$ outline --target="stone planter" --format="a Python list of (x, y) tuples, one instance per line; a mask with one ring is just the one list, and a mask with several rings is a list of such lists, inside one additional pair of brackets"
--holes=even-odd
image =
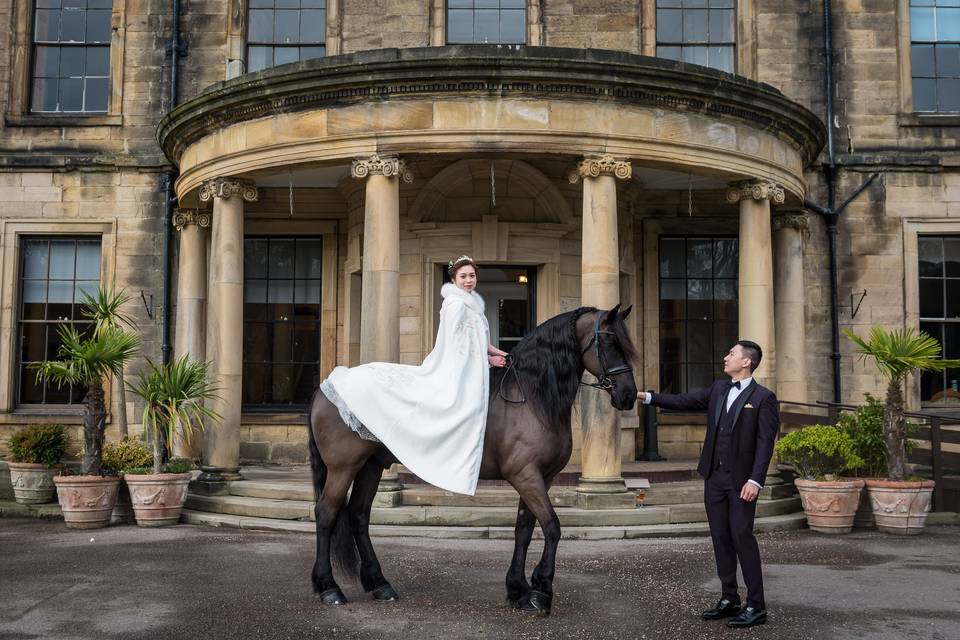
[(53, 481), (56, 469), (42, 464), (9, 462), (8, 464), (15, 500), (21, 504), (43, 504), (52, 502), (56, 488)]
[(921, 481), (906, 481), (874, 480), (866, 480), (877, 528), (882, 532), (903, 535), (914, 535), (923, 532), (927, 515), (930, 510), (934, 482), (929, 480)]
[(137, 524), (146, 527), (171, 525), (179, 522), (181, 511), (186, 498), (188, 487), (191, 477), (191, 473), (173, 474), (166, 473), (153, 475), (126, 475), (125, 480), (129, 489)]
[(110, 523), (111, 525), (128, 524), (135, 524), (136, 520), (128, 487), (126, 483), (122, 482), (119, 487), (117, 500), (112, 512)]
[(852, 532), (855, 515), (864, 481), (858, 479), (824, 482), (799, 479), (794, 482), (800, 494), (803, 507), (811, 530), (832, 535)]
[(875, 528), (875, 521), (868, 490), (862, 490), (860, 494), (859, 503), (854, 519), (854, 528), (865, 530)]
[(68, 528), (89, 529), (106, 527), (110, 523), (111, 513), (116, 502), (121, 479), (117, 477), (83, 476), (55, 476), (54, 481), (65, 522)]

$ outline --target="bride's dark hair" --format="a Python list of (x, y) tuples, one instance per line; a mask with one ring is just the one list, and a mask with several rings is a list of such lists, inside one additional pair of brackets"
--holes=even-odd
[(455, 278), (457, 271), (464, 266), (470, 265), (474, 268), (475, 272), (479, 270), (476, 263), (470, 256), (463, 255), (449, 262), (447, 271), (452, 281)]

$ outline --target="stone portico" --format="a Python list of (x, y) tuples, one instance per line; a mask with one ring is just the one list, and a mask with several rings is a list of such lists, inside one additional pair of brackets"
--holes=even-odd
[[(624, 53), (543, 48), (436, 47), (428, 49), (383, 50), (314, 60), (222, 82), (172, 111), (160, 124), (159, 139), (168, 158), (180, 169), (176, 190), (182, 208), (174, 223), (180, 234), (175, 352), (203, 355), (214, 364), (220, 392), (214, 408), (224, 419), (203, 434), (203, 478), (214, 492), (219, 483), (240, 477), (241, 443), (294, 430), (285, 417), (246, 415), (242, 410), (244, 331), (244, 237), (254, 233), (322, 236), (323, 260), (320, 378), (337, 365), (387, 360), (418, 364), (433, 345), (442, 264), (455, 255), (470, 254), (483, 266), (520, 265), (535, 272), (535, 322), (580, 306), (635, 305), (628, 322), (644, 359), (637, 367), (638, 388), (656, 388), (660, 377), (657, 237), (665, 233), (723, 233), (738, 237), (738, 335), (764, 345), (764, 360), (756, 376), (785, 400), (807, 401), (804, 345), (803, 230), (804, 171), (819, 151), (825, 133), (816, 116), (767, 85), (707, 69)], [(575, 462), (580, 463), (579, 506), (617, 506), (632, 500), (621, 476), (621, 463), (636, 458), (637, 413), (616, 413), (604, 394), (585, 387), (575, 417)], [(693, 457), (701, 439), (695, 432), (676, 439), (675, 453)], [(657, 204), (667, 192), (679, 197), (684, 215), (666, 215)], [(384, 489), (396, 488), (396, 473), (387, 475)], [(293, 442), (306, 437), (300, 424)]]

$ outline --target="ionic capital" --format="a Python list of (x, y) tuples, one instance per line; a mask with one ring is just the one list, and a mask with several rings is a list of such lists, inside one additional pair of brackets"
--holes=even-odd
[(809, 220), (807, 215), (803, 213), (785, 213), (774, 216), (773, 221), (773, 230), (788, 228), (794, 229), (803, 232), (809, 229)]
[(585, 156), (568, 175), (569, 183), (574, 184), (581, 179), (596, 178), (602, 175), (611, 175), (619, 179), (629, 179), (632, 175), (632, 166), (628, 161), (618, 160), (611, 155), (604, 155), (600, 156)]
[(209, 212), (192, 209), (177, 209), (173, 217), (172, 222), (173, 226), (179, 232), (183, 230), (186, 226), (193, 224), (203, 228), (210, 228), (212, 216)]
[(199, 199), (205, 203), (215, 198), (227, 199), (233, 197), (241, 197), (247, 201), (258, 201), (258, 191), (254, 182), (246, 179), (230, 177), (218, 177), (203, 182), (199, 191)]
[(404, 161), (395, 156), (387, 156), (383, 157), (377, 154), (373, 154), (368, 159), (356, 159), (352, 162), (351, 171), (351, 177), (359, 179), (363, 179), (371, 175), (382, 175), (388, 177), (398, 177), (405, 183), (413, 183), (413, 175)]
[(730, 187), (727, 191), (726, 198), (729, 203), (736, 203), (746, 199), (761, 200), (767, 199), (776, 204), (783, 204), (785, 201), (785, 193), (783, 187), (771, 181), (761, 180), (746, 181)]

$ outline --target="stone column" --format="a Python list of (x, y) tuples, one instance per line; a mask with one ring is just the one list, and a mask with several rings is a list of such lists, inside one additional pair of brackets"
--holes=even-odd
[(774, 300), (775, 308), (777, 369), (777, 396), (782, 401), (808, 402), (807, 385), (803, 251), (803, 235), (808, 226), (808, 220), (805, 214), (792, 213), (776, 216), (773, 221), (774, 228), (775, 260)]
[(738, 293), (739, 297), (739, 337), (759, 344), (763, 351), (763, 360), (753, 375), (759, 382), (772, 389), (777, 390), (773, 266), (770, 201), (780, 204), (784, 203), (784, 189), (770, 181), (746, 181), (727, 190), (727, 202), (740, 204)]
[[(382, 157), (375, 154), (366, 159), (354, 160), (350, 173), (354, 178), (366, 179), (361, 294), (360, 362), (399, 362), (399, 181), (412, 182), (413, 177), (402, 160), (395, 157)], [(402, 488), (396, 464), (383, 473), (375, 502), (375, 506), (399, 506), (402, 501)]]
[[(570, 183), (583, 180), (582, 235), (582, 305), (610, 309), (619, 303), (619, 253), (616, 179), (630, 179), (633, 170), (628, 162), (607, 155), (585, 157), (569, 176)], [(620, 434), (619, 416), (606, 392), (589, 387), (582, 387), (580, 397), (582, 440), (582, 469), (578, 489), (578, 505), (582, 508), (628, 507), (634, 505), (634, 496), (627, 492), (621, 473)], [(589, 372), (584, 376), (591, 381), (596, 380)]]
[(213, 201), (212, 235), (210, 257), (210, 287), (207, 314), (207, 335), (206, 356), (212, 367), (212, 373), (218, 388), (217, 397), (208, 406), (221, 416), (221, 420), (208, 423), (204, 436), (202, 470), (199, 480), (209, 492), (226, 492), (226, 481), (242, 479), (239, 468), (241, 404), (242, 388), (243, 276), (244, 202), (258, 200), (258, 193), (253, 181), (230, 177), (210, 179), (201, 186), (199, 197), (202, 202)]
[[(211, 223), (211, 215), (207, 212), (180, 208), (174, 215), (173, 224), (179, 235), (179, 251), (175, 351), (175, 359), (187, 356), (192, 360), (205, 360), (205, 321), (207, 290), (206, 235)], [(191, 433), (189, 445), (180, 434), (175, 440), (173, 454), (178, 457), (199, 458), (202, 452), (203, 433)], [(183, 432), (178, 428), (178, 435)]]

